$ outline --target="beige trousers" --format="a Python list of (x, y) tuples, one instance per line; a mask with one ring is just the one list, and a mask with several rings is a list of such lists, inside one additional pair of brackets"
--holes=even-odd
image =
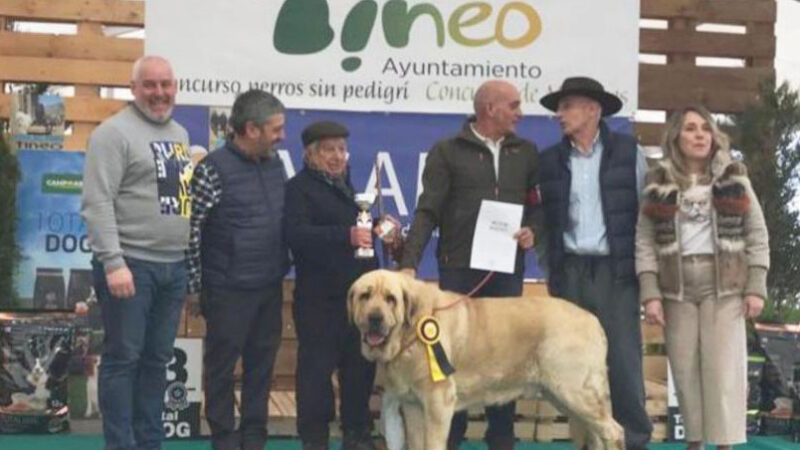
[(666, 349), (674, 379), (681, 413), (683, 417), (687, 441), (702, 441), (716, 445), (729, 445), (746, 442), (746, 337), (743, 299), (737, 296), (718, 300), (716, 296), (713, 255), (683, 257), (684, 301), (664, 301)]

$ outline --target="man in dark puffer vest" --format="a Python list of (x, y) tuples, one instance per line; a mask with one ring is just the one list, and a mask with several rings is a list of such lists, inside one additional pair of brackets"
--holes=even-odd
[(598, 317), (607, 335), (609, 376), (614, 418), (625, 428), (626, 447), (633, 450), (644, 449), (649, 441), (652, 427), (645, 409), (638, 293), (639, 288), (634, 267), (634, 243), (641, 179), (646, 171), (646, 162), (633, 137), (610, 131), (601, 118), (616, 113), (623, 106), (619, 98), (605, 91), (600, 83), (590, 78), (576, 77), (565, 80), (560, 90), (543, 97), (540, 104), (557, 114), (564, 136), (561, 142), (543, 152), (540, 158), (540, 191), (544, 211), (545, 263), (549, 270), (548, 287), (551, 295), (567, 299), (592, 312)]
[[(200, 307), (207, 324), (204, 359), (206, 414), (211, 429), (213, 449), (263, 449), (266, 439), (267, 402), (275, 357), (280, 343), (282, 324), (282, 280), (288, 269), (288, 251), (283, 239), (282, 216), (286, 175), (283, 164), (273, 148), (284, 136), (284, 107), (278, 99), (264, 91), (252, 90), (239, 95), (233, 106), (229, 123), (234, 132), (224, 147), (212, 152), (202, 160), (196, 169), (192, 181), (193, 202), (189, 246), (189, 293), (195, 296), (201, 291)], [(241, 354), (243, 361), (240, 430), (234, 429), (234, 365)]]

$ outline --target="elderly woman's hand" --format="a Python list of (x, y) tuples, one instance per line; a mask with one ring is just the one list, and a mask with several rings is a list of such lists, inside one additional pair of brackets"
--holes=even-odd
[(398, 243), (401, 237), (400, 232), (402, 224), (391, 215), (386, 215), (374, 228), (373, 232), (386, 244), (394, 244)]
[(372, 246), (372, 232), (369, 228), (365, 228), (356, 226), (352, 226), (350, 229), (350, 242), (353, 247), (362, 248), (368, 248)]

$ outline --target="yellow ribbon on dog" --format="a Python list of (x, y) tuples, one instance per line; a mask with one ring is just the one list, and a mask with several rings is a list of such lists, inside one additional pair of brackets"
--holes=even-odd
[(425, 346), (431, 375), (433, 382), (443, 381), (450, 375), (456, 371), (449, 361), (443, 347), (440, 342), (440, 326), (437, 319), (432, 316), (424, 316), (418, 321), (416, 329), (418, 338)]

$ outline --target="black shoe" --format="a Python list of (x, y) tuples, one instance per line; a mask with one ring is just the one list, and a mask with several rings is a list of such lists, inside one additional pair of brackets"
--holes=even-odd
[(342, 450), (377, 450), (377, 449), (369, 431), (345, 431), (342, 442)]
[(515, 439), (511, 436), (496, 436), (492, 438), (486, 439), (487, 445), (489, 450), (514, 450), (514, 445)]
[(241, 449), (241, 435), (237, 432), (230, 432), (228, 433), (219, 433), (211, 437), (211, 446), (213, 450), (237, 450)]
[(326, 443), (314, 442), (303, 442), (302, 445), (302, 450), (328, 450), (328, 444)]
[(262, 440), (244, 440), (242, 446), (242, 450), (264, 450), (265, 448), (266, 442)]

